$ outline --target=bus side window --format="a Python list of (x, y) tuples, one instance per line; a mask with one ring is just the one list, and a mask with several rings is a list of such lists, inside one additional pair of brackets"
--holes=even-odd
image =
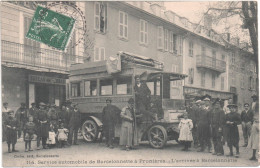
[(118, 92), (115, 94), (120, 95), (127, 95), (132, 94), (132, 82), (131, 77), (123, 77), (125, 78), (121, 78), (117, 79), (117, 90), (116, 92)]
[(74, 82), (76, 83), (71, 83), (71, 97), (78, 97), (82, 94), (80, 94), (81, 92), (81, 88), (80, 90), (81, 86), (80, 88), (81, 84), (81, 82)]
[(113, 93), (113, 80), (111, 79), (106, 79), (104, 80), (100, 80), (100, 95), (112, 95)]
[(95, 81), (85, 81), (84, 84), (84, 93), (85, 91), (84, 96), (96, 96), (97, 94), (97, 82)]

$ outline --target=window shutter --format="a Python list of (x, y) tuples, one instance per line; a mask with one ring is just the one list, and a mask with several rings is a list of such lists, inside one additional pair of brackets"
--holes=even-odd
[(103, 48), (100, 48), (100, 60), (106, 60), (105, 57), (105, 48), (101, 47)]
[(95, 51), (94, 56), (94, 61), (99, 61), (100, 60), (99, 55), (99, 48), (97, 47), (95, 47), (95, 49), (94, 53)]

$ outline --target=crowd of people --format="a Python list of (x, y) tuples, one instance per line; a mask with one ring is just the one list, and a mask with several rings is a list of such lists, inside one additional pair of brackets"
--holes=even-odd
[(78, 135), (78, 131), (81, 125), (81, 114), (78, 109), (78, 105), (68, 101), (62, 105), (61, 109), (57, 108), (55, 104), (46, 105), (45, 103), (41, 102), (39, 104), (39, 108), (37, 108), (35, 103), (32, 103), (30, 109), (27, 109), (25, 103), (21, 103), (21, 105), (16, 112), (8, 108), (8, 103), (6, 102), (3, 103), (2, 113), (2, 117), (3, 121), (2, 124), (3, 132), (2, 139), (7, 142), (8, 148), (9, 153), (13, 152), (17, 152), (15, 146), (17, 142), (17, 139), (23, 138), (25, 145), (25, 152), (32, 151), (31, 143), (32, 139), (37, 141), (37, 150), (41, 150), (40, 143), (41, 141), (43, 149), (51, 148), (55, 146), (62, 148), (66, 145), (78, 145), (77, 141)]
[[(224, 155), (224, 150), (223, 145), (227, 144), (229, 148), (227, 156), (232, 156), (239, 157), (239, 134), (238, 125), (242, 124), (244, 143), (243, 147), (248, 147), (253, 150), (253, 154), (250, 160), (257, 160), (256, 153), (258, 149), (259, 139), (259, 121), (258, 117), (257, 96), (253, 96), (253, 102), (251, 106), (247, 103), (244, 104), (244, 110), (239, 114), (237, 105), (232, 103), (232, 99), (229, 100), (229, 104), (225, 108), (222, 100), (216, 98), (214, 102), (208, 94), (202, 97), (196, 97), (186, 109), (187, 112), (179, 116), (179, 142), (184, 145), (183, 151), (188, 151), (192, 143), (194, 148), (199, 148), (197, 152), (208, 152), (218, 156)], [(67, 145), (77, 145), (78, 132), (80, 128), (82, 119), (77, 104), (68, 101), (59, 108), (53, 104), (47, 105), (41, 102), (38, 109), (35, 103), (31, 104), (31, 108), (27, 109), (25, 103), (21, 103), (21, 107), (15, 112), (8, 108), (8, 103), (3, 103), (2, 113), (3, 115), (3, 140), (7, 142), (8, 146), (8, 153), (16, 152), (15, 146), (17, 139), (23, 137), (25, 144), (25, 152), (32, 151), (31, 142), (33, 139), (37, 139), (37, 150), (40, 150), (40, 142), (42, 142), (42, 148), (45, 149), (57, 146), (61, 148)], [(151, 93), (145, 82), (141, 82), (140, 76), (136, 76), (136, 83), (134, 88), (135, 92), (135, 100), (130, 98), (127, 105), (121, 109), (112, 104), (112, 100), (108, 98), (102, 112), (103, 134), (106, 140), (107, 147), (114, 148), (115, 130), (115, 126), (119, 121), (121, 124), (121, 128), (119, 145), (123, 146), (125, 150), (129, 151), (135, 147), (141, 141), (140, 136), (151, 123), (163, 118), (163, 109), (155, 102), (151, 102)], [(233, 152), (233, 146), (235, 149), (235, 155)]]
[[(187, 107), (187, 113), (180, 116), (179, 115), (180, 121), (179, 127), (180, 131), (179, 141), (183, 143), (184, 147), (183, 151), (187, 151), (192, 141), (195, 149), (199, 147), (198, 152), (203, 152), (206, 148), (208, 153), (211, 153), (213, 149), (213, 155), (221, 156), (224, 155), (224, 151), (223, 147), (226, 143), (229, 148), (228, 156), (232, 156), (239, 157), (240, 152), (239, 151), (239, 134), (238, 125), (242, 124), (242, 127), (244, 139), (244, 143), (243, 147), (247, 147), (253, 149), (253, 154), (250, 160), (257, 160), (256, 155), (256, 151), (258, 150), (259, 138), (259, 113), (258, 109), (251, 108), (248, 102), (244, 104), (244, 109), (241, 113), (238, 113), (238, 108), (236, 104), (232, 104), (231, 98), (228, 105), (224, 109), (224, 103), (220, 99), (216, 99), (213, 103), (210, 96), (207, 95), (201, 98), (198, 97), (194, 99), (190, 106)], [(233, 146), (237, 152), (234, 155), (233, 151)], [(256, 99), (255, 95), (252, 99)]]

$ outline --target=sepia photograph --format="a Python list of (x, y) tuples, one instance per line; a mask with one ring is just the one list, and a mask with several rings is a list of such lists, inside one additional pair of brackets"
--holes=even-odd
[(258, 50), (258, 1), (42, 1), (25, 1), (5, 0), (0, 2), (1, 54), (1, 60), (2, 148), (2, 167), (174, 167), (178, 166), (183, 167), (259, 167), (259, 105)]

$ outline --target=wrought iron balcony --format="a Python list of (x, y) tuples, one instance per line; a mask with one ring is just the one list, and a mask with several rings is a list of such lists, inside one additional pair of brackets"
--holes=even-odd
[(22, 64), (23, 65), (27, 67), (46, 68), (52, 70), (56, 70), (64, 73), (68, 71), (71, 64), (78, 63), (83, 63), (83, 56), (69, 55), (71, 54), (64, 53), (54, 50), (41, 48), (39, 47), (35, 47), (18, 43), (11, 42), (2, 40), (1, 43), (1, 55), (2, 63), (6, 63), (15, 65), (19, 65), (20, 68)]
[(217, 72), (222, 73), (226, 71), (226, 63), (225, 61), (216, 59), (208, 56), (202, 55), (197, 55), (196, 60), (196, 66), (199, 68), (204, 68), (212, 70)]

